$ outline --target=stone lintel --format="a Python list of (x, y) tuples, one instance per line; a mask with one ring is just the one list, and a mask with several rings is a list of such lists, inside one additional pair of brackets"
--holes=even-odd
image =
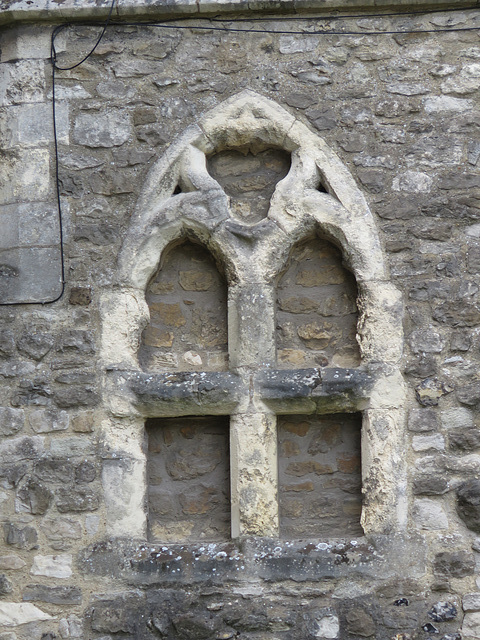
[(142, 587), (147, 584), (168, 587), (179, 584), (205, 582), (220, 584), (228, 580), (247, 580), (252, 574), (244, 573), (245, 567), (259, 572), (265, 581), (297, 580), (302, 584), (307, 580), (312, 583), (322, 583), (333, 578), (344, 578), (351, 585), (363, 585), (373, 577), (381, 575), (384, 580), (395, 579), (407, 562), (412, 568), (412, 574), (420, 577), (425, 570), (425, 547), (422, 537), (414, 534), (390, 534), (350, 538), (323, 538), (291, 540), (282, 540), (277, 537), (241, 536), (237, 539), (209, 544), (203, 542), (175, 544), (156, 543), (139, 538), (125, 538), (117, 537), (102, 544), (97, 542), (84, 550), (79, 559), (80, 566), (88, 575), (94, 571), (96, 576), (128, 576), (129, 584)]
[(309, 369), (265, 371), (258, 376), (261, 396), (266, 405), (278, 414), (283, 413), (334, 413), (342, 411), (350, 412), (363, 409), (374, 381), (373, 377), (364, 371), (357, 369), (325, 368), (313, 368)]
[(242, 387), (241, 379), (234, 374), (226, 372), (186, 372), (158, 374), (140, 373), (128, 373), (128, 386), (135, 396), (135, 404), (137, 408), (152, 409), (154, 415), (162, 415), (162, 407), (168, 407), (167, 415), (185, 415), (184, 408), (190, 412), (194, 409), (204, 413), (227, 414), (236, 407)]
[[(269, 0), (179, 0), (155, 0), (147, 3), (143, 0), (124, 0), (114, 6), (113, 20), (143, 19), (150, 20), (176, 16), (189, 16), (196, 17), (204, 15), (250, 13), (257, 12), (294, 13), (314, 13), (328, 16), (329, 12), (352, 11), (378, 12), (382, 10), (438, 9), (443, 7), (447, 10), (453, 8), (471, 8), (474, 3), (467, 0)], [(26, 21), (61, 22), (76, 20), (104, 20), (110, 12), (111, 0), (89, 0), (79, 3), (75, 0), (63, 0), (53, 3), (49, 0), (38, 0), (34, 3), (29, 0), (12, 0), (0, 14), (0, 25), (10, 25)]]
[(235, 409), (242, 393), (242, 381), (237, 375), (227, 372), (191, 372), (165, 373), (121, 372), (122, 377), (127, 380), (127, 387), (134, 396), (133, 404), (144, 416), (149, 417), (192, 415), (226, 415)]
[[(116, 371), (114, 385), (119, 393), (133, 394), (133, 406), (146, 417), (193, 415), (226, 415), (237, 411), (239, 403), (249, 395), (249, 382), (245, 383), (239, 375), (229, 372), (199, 372), (153, 373)], [(261, 400), (273, 413), (334, 413), (344, 411), (350, 412), (365, 409), (374, 378), (366, 372), (359, 369), (323, 368), (310, 368), (297, 370), (265, 370), (253, 377), (253, 385), (257, 399)]]

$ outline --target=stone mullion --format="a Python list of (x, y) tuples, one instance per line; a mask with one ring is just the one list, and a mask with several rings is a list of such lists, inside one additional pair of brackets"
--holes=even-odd
[(275, 290), (273, 286), (262, 283), (244, 283), (229, 287), (228, 304), (228, 336), (230, 369), (274, 367), (276, 355), (275, 346)]
[(279, 531), (278, 506), (277, 438), (276, 427), (276, 415), (257, 411), (250, 413), (241, 413), (233, 414), (230, 419), (231, 496), (232, 520), (232, 537), (247, 536), (278, 537)]
[(245, 536), (278, 537), (278, 493), (276, 416), (265, 407), (256, 394), (253, 375), (258, 369), (273, 367), (275, 363), (275, 291), (273, 286), (262, 283), (247, 282), (229, 288), (229, 345), (230, 367), (243, 378), (244, 396), (231, 416), (230, 437), (232, 521), (232, 537)]

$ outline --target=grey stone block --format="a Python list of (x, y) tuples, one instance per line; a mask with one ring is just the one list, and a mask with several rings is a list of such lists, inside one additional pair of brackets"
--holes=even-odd
[(23, 248), (6, 251), (0, 251), (0, 297), (3, 302), (16, 303), (49, 301), (61, 294), (61, 257), (59, 248)]
[(38, 535), (36, 529), (30, 526), (22, 526), (21, 524), (17, 525), (14, 523), (6, 523), (4, 526), (5, 541), (7, 545), (10, 545), (16, 548), (30, 550), (38, 548)]
[(69, 416), (67, 412), (63, 411), (58, 411), (58, 412), (48, 409), (39, 409), (31, 412), (28, 419), (30, 426), (35, 433), (43, 433), (68, 430), (69, 424)]
[(90, 489), (71, 489), (64, 487), (59, 489), (56, 504), (58, 511), (63, 513), (89, 511), (93, 511), (97, 509), (99, 505), (99, 499), (95, 492)]
[(65, 605), (80, 604), (82, 600), (82, 592), (78, 587), (72, 586), (58, 586), (54, 587), (50, 586), (36, 584), (34, 585), (28, 585), (24, 590), (22, 600), (28, 602), (33, 601), (46, 602), (61, 605)]
[(44, 447), (44, 438), (39, 436), (27, 437), (29, 436), (20, 436), (0, 443), (0, 458), (2, 461), (10, 464), (17, 461), (26, 460), (33, 460), (37, 458), (43, 453)]
[(4, 436), (9, 436), (14, 435), (23, 429), (25, 420), (24, 411), (21, 409), (15, 409), (7, 407), (0, 407), (0, 434)]
[(37, 103), (44, 101), (45, 87), (45, 62), (42, 60), (21, 60), (19, 61), (11, 62), (0, 65), (0, 106), (6, 106), (31, 102)]
[(128, 113), (120, 109), (110, 109), (109, 111), (101, 113), (83, 113), (77, 116), (74, 127), (73, 137), (75, 142), (90, 147), (103, 147), (107, 148), (121, 145), (125, 143), (133, 133)]
[(42, 483), (30, 477), (17, 494), (16, 507), (17, 512), (24, 512), (31, 513), (35, 515), (43, 515), (48, 509), (52, 501), (53, 495), (51, 491)]
[(436, 554), (434, 562), (434, 573), (455, 578), (462, 578), (473, 574), (475, 569), (475, 562), (473, 553), (461, 550), (462, 551), (448, 552), (443, 552)]

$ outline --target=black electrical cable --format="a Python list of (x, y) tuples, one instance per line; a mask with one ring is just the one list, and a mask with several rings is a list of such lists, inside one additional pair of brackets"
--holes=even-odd
[(111, 26), (139, 26), (157, 28), (184, 30), (198, 30), (243, 33), (256, 33), (286, 35), (328, 35), (351, 36), (369, 36), (423, 34), (476, 31), (480, 30), (480, 25), (477, 27), (464, 27), (441, 29), (420, 29), (398, 30), (370, 31), (348, 31), (332, 30), (328, 29), (324, 30), (279, 30), (257, 29), (244, 29), (228, 27), (201, 26), (195, 25), (183, 26), (185, 25), (174, 25), (162, 23), (134, 22), (110, 22)]
[(217, 16), (210, 18), (212, 21), (227, 22), (247, 22), (272, 20), (277, 21), (317, 20), (329, 20), (327, 21), (350, 19), (366, 19), (390, 17), (404, 17), (412, 15), (427, 15), (439, 13), (445, 13), (462, 12), (476, 9), (480, 9), (480, 2), (468, 6), (464, 7), (429, 9), (414, 11), (416, 10), (409, 10), (393, 12), (360, 14), (340, 14), (317, 17), (313, 17), (306, 15), (297, 14), (293, 16), (275, 16), (271, 18), (266, 17), (224, 18)]
[(55, 93), (56, 85), (56, 81), (55, 70), (70, 70), (79, 66), (89, 58), (98, 46), (104, 35), (111, 17), (116, 0), (112, 0), (109, 13), (104, 25), (101, 33), (94, 46), (90, 51), (79, 63), (67, 68), (57, 67), (56, 60), (55, 40), (59, 33), (71, 24), (67, 23), (58, 26), (53, 30), (51, 38), (51, 49), (50, 62), (52, 66), (52, 115), (54, 146), (55, 182), (55, 186), (57, 205), (59, 228), (59, 247), (61, 262), (61, 289), (59, 295), (52, 299), (40, 301), (35, 301), (0, 303), (0, 306), (8, 306), (24, 304), (50, 304), (58, 301), (64, 294), (66, 285), (65, 276), (64, 242), (63, 221), (60, 190), (58, 140), (56, 118), (56, 97)]
[[(73, 23), (66, 23), (59, 25), (53, 30), (51, 38), (52, 92), (52, 110), (55, 158), (56, 191), (58, 210), (60, 241), (62, 284), (61, 293), (53, 300), (34, 302), (22, 302), (0, 303), (0, 306), (23, 304), (46, 304), (58, 301), (63, 295), (65, 288), (64, 246), (60, 190), (58, 146), (56, 122), (55, 77), (55, 71), (70, 71), (80, 66), (94, 53), (104, 36), (108, 26), (132, 26), (184, 30), (194, 29), (198, 30), (243, 33), (259, 33), (285, 35), (319, 35), (364, 36), (441, 33), (478, 31), (480, 27), (461, 27), (422, 29), (410, 29), (375, 31), (353, 31), (328, 29), (304, 30), (242, 29), (229, 26), (222, 27), (218, 26), (187, 25), (171, 24), (173, 22), (197, 20), (208, 20), (212, 22), (226, 22), (230, 23), (264, 21), (323, 20), (327, 21), (366, 18), (403, 17), (411, 15), (426, 15), (449, 12), (474, 10), (480, 8), (479, 4), (463, 8), (441, 9), (374, 14), (344, 15), (327, 16), (314, 18), (306, 16), (278, 16), (271, 18), (222, 18), (218, 16), (212, 18), (186, 16), (182, 18), (175, 18), (161, 22), (135, 21), (112, 21), (111, 19), (116, 0), (112, 0), (107, 18), (103, 24), (102, 30), (94, 46), (79, 62), (67, 67), (58, 67), (55, 40), (61, 31), (73, 25)], [(75, 22), (75, 26), (99, 26), (98, 22), (93, 21)]]
[(56, 59), (55, 40), (59, 32), (65, 28), (72, 25), (68, 23), (60, 25), (53, 31), (51, 41), (51, 49), (52, 55), (51, 59), (53, 68), (62, 71), (69, 71), (75, 69), (86, 61), (94, 52), (102, 40), (110, 21), (116, 0), (112, 0), (108, 15), (103, 25), (103, 28), (94, 46), (84, 57), (84, 58), (74, 65), (67, 67), (59, 67), (56, 63)]

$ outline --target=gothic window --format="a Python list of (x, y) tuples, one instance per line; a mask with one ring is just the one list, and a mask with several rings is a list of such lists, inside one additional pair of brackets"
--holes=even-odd
[(143, 332), (139, 354), (139, 363), (145, 370), (166, 371), (204, 370), (211, 371), (228, 369), (227, 330), (227, 294), (225, 280), (217, 268), (210, 254), (198, 243), (187, 240), (167, 249), (159, 269), (148, 284), (146, 298), (149, 309), (150, 320)]
[[(213, 539), (224, 537), (229, 498), (232, 536), (327, 537), (399, 530), (405, 525), (405, 464), (399, 455), (404, 431), (404, 388), (398, 365), (402, 353), (401, 300), (397, 290), (389, 283), (372, 215), (348, 171), (324, 142), (291, 114), (262, 96), (246, 90), (209, 112), (179, 138), (151, 170), (119, 258), (118, 289), (103, 298), (104, 323), (102, 341), (106, 388), (110, 398), (110, 414), (105, 421), (105, 443), (110, 455), (103, 479), (109, 494), (108, 521), (115, 534), (146, 536), (145, 493), (150, 501), (149, 533), (152, 539), (164, 539), (172, 520), (185, 522), (177, 540), (195, 540), (204, 525)], [(227, 289), (228, 360), (222, 327), (204, 337), (194, 321), (194, 312), (213, 311), (225, 318), (223, 300)], [(217, 435), (219, 456), (231, 460), (225, 468), (206, 463), (208, 450)], [(186, 277), (195, 255), (202, 256), (202, 275)], [(302, 483), (306, 496), (303, 514), (295, 497)], [(185, 493), (180, 486), (192, 474), (198, 474)], [(146, 466), (145, 421), (147, 421), (149, 462)], [(167, 493), (178, 496), (170, 506), (162, 494)], [(224, 486), (230, 474), (230, 497)]]

